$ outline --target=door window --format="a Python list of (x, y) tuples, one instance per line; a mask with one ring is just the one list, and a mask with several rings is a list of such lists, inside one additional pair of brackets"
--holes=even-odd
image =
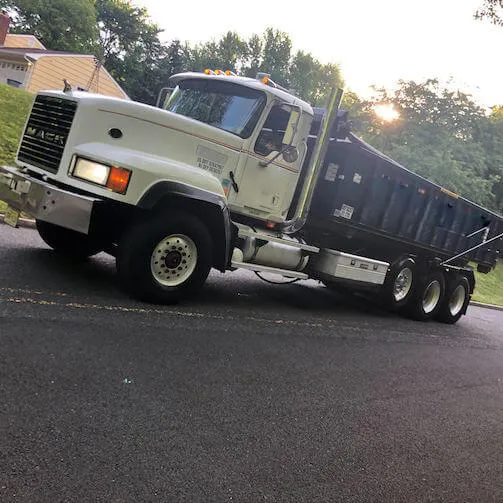
[(282, 142), (283, 136), (287, 127), (290, 116), (290, 111), (283, 108), (279, 105), (272, 106), (272, 108), (260, 132), (256, 142), (254, 150), (258, 155), (267, 156), (274, 151), (279, 152), (282, 147)]

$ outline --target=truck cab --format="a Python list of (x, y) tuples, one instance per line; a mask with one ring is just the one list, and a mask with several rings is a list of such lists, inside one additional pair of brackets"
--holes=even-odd
[[(88, 256), (103, 250), (116, 256), (120, 275), (127, 290), (135, 296), (146, 300), (168, 302), (181, 299), (202, 285), (211, 267), (224, 271), (238, 267), (261, 268), (270, 266), (282, 273), (282, 267), (294, 268), (296, 276), (308, 277), (299, 271), (306, 265), (305, 251), (318, 249), (274, 233), (287, 220), (307, 152), (307, 141), (313, 117), (312, 107), (273, 83), (268, 77), (256, 79), (221, 74), (183, 73), (171, 77), (172, 93), (157, 107), (70, 90), (41, 92), (36, 97), (20, 143), (15, 167), (3, 167), (0, 176), (0, 198), (9, 203), (10, 224), (16, 225), (20, 210), (34, 217), (41, 237), (58, 252), (73, 256)], [(174, 251), (178, 243), (159, 239), (172, 229), (175, 236), (186, 236), (179, 230), (188, 225), (191, 229), (180, 247), (192, 252)], [(157, 238), (158, 249), (146, 258), (136, 244), (148, 241), (153, 249)], [(162, 255), (162, 262), (154, 260), (156, 252)]]
[(162, 109), (211, 126), (207, 135), (193, 135), (188, 141), (187, 162), (209, 172), (219, 179), (226, 195), (229, 207), (233, 213), (274, 222), (283, 222), (287, 215), (307, 151), (307, 139), (313, 117), (313, 111), (310, 105), (280, 89), (267, 85), (267, 76), (261, 80), (233, 76), (186, 73), (171, 77), (172, 92), (162, 105)]

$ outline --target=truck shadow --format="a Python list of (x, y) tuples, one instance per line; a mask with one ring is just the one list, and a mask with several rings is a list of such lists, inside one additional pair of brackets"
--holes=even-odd
[[(371, 299), (356, 295), (342, 295), (331, 291), (316, 281), (302, 281), (288, 285), (273, 285), (265, 283), (248, 271), (239, 271), (223, 274), (213, 270), (198, 297), (176, 305), (176, 311), (182, 311), (224, 315), (230, 315), (246, 321), (246, 317), (307, 321), (323, 324), (327, 322), (363, 326), (379, 332), (438, 337), (445, 341), (464, 340), (473, 330), (471, 322), (450, 326), (435, 322), (425, 323), (416, 322), (379, 308)], [(66, 301), (133, 308), (152, 309), (169, 313), (173, 306), (162, 306), (143, 303), (130, 298), (120, 289), (115, 269), (115, 260), (104, 253), (85, 261), (73, 261), (61, 257), (49, 249), (28, 247), (2, 251), (0, 271), (0, 295), (19, 295), (29, 296), (31, 292), (39, 298), (59, 301), (63, 295)]]
[[(214, 311), (237, 310), (244, 318), (249, 312), (289, 315), (293, 313), (300, 316), (355, 316), (355, 314), (384, 318), (396, 317), (395, 315), (378, 308), (367, 299), (350, 295), (340, 295), (332, 292), (316, 281), (302, 281), (291, 284), (275, 285), (264, 282), (251, 273), (244, 271), (222, 274), (213, 270), (204, 287), (197, 297), (179, 305), (180, 308), (208, 310)], [(14, 251), (3, 254), (2, 276), (4, 287), (32, 290), (52, 294), (63, 294), (86, 301), (114, 303), (125, 305), (147, 305), (134, 300), (121, 291), (115, 269), (115, 259), (105, 254), (100, 254), (85, 261), (71, 260), (60, 256), (47, 248), (18, 248)]]

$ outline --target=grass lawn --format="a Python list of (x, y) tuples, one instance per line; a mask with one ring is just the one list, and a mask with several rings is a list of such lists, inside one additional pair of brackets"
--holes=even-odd
[(33, 99), (33, 95), (23, 90), (17, 89), (4, 84), (0, 84), (0, 165), (9, 164), (13, 165), (18, 145), (29, 110)]
[(476, 273), (476, 278), (477, 282), (473, 298), (476, 301), (490, 304), (503, 306), (503, 261), (500, 260), (495, 270), (494, 270), (488, 274), (484, 274)]
[[(15, 157), (19, 142), (30, 107), (33, 100), (33, 95), (23, 90), (14, 88), (4, 84), (0, 84), (0, 165), (14, 165)], [(0, 201), (0, 213), (5, 210), (6, 204)]]

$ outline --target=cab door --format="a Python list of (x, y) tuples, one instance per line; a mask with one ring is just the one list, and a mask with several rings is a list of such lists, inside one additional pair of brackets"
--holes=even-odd
[[(232, 210), (255, 217), (280, 222), (285, 220), (295, 189), (301, 168), (307, 149), (307, 134), (310, 122), (301, 113), (297, 121), (297, 129), (288, 153), (280, 153), (290, 146), (284, 143), (285, 135), (291, 121), (292, 113), (300, 114), (300, 109), (287, 104), (274, 102), (261, 126), (256, 131), (243, 154), (245, 158), (236, 180), (239, 189), (229, 200)], [(293, 153), (297, 155), (287, 155)]]

